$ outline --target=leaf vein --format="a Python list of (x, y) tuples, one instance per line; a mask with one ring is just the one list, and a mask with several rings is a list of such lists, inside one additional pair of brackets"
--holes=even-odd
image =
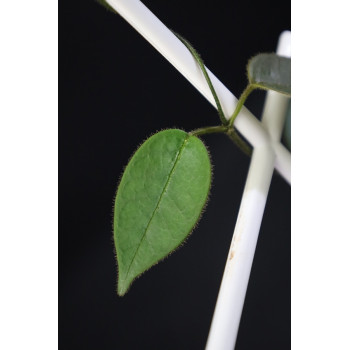
[(166, 182), (158, 200), (155, 208), (152, 213), (151, 217), (148, 223), (142, 236), (139, 244), (132, 259), (127, 272), (124, 280), (127, 280), (131, 267), (133, 264), (139, 250), (139, 249), (143, 242), (146, 236), (147, 232), (154, 217), (154, 216), (158, 209), (162, 200), (163, 196), (165, 193), (170, 182), (170, 180), (175, 170), (177, 164), (180, 158), (186, 144), (190, 136), (191, 135), (187, 135), (187, 136), (184, 140), (175, 158), (175, 160)]

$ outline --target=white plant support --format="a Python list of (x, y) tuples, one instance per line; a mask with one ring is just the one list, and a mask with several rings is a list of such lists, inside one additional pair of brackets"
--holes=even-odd
[[(234, 348), (257, 241), (274, 167), (290, 185), (291, 179), (291, 162), (290, 153), (280, 142), (288, 100), (284, 95), (269, 91), (265, 103), (262, 122), (259, 122), (244, 106), (236, 119), (234, 125), (254, 147), (250, 166), (237, 221), (223, 277), (206, 348), (208, 350), (230, 350)], [(170, 30), (138, 0), (105, 0), (123, 17), (171, 63), (197, 88), (212, 105), (216, 106), (213, 96), (201, 71), (192, 55)], [(227, 119), (231, 116), (237, 104), (237, 100), (233, 94), (207, 69)], [(280, 37), (277, 52), (281, 55), (290, 57), (290, 32), (283, 32)]]

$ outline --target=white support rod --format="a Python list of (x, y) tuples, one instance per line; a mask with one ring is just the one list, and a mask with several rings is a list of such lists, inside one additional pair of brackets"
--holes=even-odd
[[(212, 105), (216, 108), (214, 99), (206, 81), (198, 65), (190, 52), (172, 32), (139, 0), (106, 0), (110, 6), (114, 9), (127, 21), (147, 40), (184, 76), (195, 86)], [(269, 138), (265, 129), (246, 107), (243, 107), (240, 113), (235, 120), (235, 126), (254, 147), (265, 144)], [(207, 69), (209, 75), (222, 106), (224, 114), (227, 119), (232, 115), (237, 103), (236, 97)], [(289, 184), (291, 180), (290, 171), (290, 153), (278, 142), (273, 145), (274, 149), (278, 145), (280, 151), (276, 151), (276, 161), (275, 168), (285, 179)]]
[(275, 159), (273, 150), (267, 146), (266, 148), (262, 147), (254, 150), (252, 156), (251, 163), (235, 229), (218, 297), (212, 322), (207, 343), (206, 350), (232, 350), (235, 344), (248, 283), (256, 245), (263, 215), (271, 178), (273, 173), (273, 167)]
[[(272, 146), (275, 140), (280, 138), (286, 113), (287, 103), (287, 97), (274, 92), (268, 92), (266, 99), (262, 121), (272, 140), (254, 148), (250, 166), (233, 237), (228, 256), (215, 310), (207, 343), (206, 350), (230, 350), (234, 349), (247, 288), (260, 228), (273, 172), (276, 155)], [(280, 37), (277, 50), (279, 54), (290, 56), (290, 33), (283, 32)]]

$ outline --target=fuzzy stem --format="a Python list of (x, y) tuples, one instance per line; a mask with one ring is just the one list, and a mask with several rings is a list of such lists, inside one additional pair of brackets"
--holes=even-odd
[(251, 157), (252, 153), (252, 149), (242, 138), (233, 127), (228, 129), (227, 134), (230, 139), (248, 156)]
[(203, 61), (199, 54), (194, 48), (187, 40), (177, 33), (173, 31), (174, 35), (176, 35), (179, 40), (184, 44), (191, 53), (197, 62), (205, 78), (213, 96), (215, 101), (220, 119), (223, 125), (227, 125), (228, 121), (225, 116), (223, 111), (218, 97), (212, 83), (210, 79)]
[(214, 126), (210, 127), (205, 127), (194, 130), (189, 133), (189, 135), (196, 136), (207, 134), (216, 133), (227, 133), (228, 131), (228, 127), (226, 126)]
[(254, 86), (249, 84), (243, 92), (240, 97), (237, 104), (235, 109), (228, 123), (229, 127), (232, 127), (237, 116), (241, 110), (247, 98), (254, 89), (255, 88)]

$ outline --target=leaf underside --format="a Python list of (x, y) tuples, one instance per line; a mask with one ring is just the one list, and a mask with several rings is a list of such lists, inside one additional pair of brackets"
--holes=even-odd
[(165, 257), (180, 245), (189, 234), (198, 220), (206, 202), (210, 187), (211, 177), (211, 167), (208, 153), (201, 140), (181, 130), (171, 129), (157, 133), (144, 142), (131, 159), (124, 172), (117, 193), (114, 212), (114, 239), (116, 248), (118, 265), (118, 295), (124, 295), (135, 278)]
[(247, 69), (249, 82), (250, 84), (263, 89), (269, 89), (291, 96), (291, 62), (290, 58), (279, 56), (275, 54), (267, 54), (259, 54), (250, 59), (248, 63)]

